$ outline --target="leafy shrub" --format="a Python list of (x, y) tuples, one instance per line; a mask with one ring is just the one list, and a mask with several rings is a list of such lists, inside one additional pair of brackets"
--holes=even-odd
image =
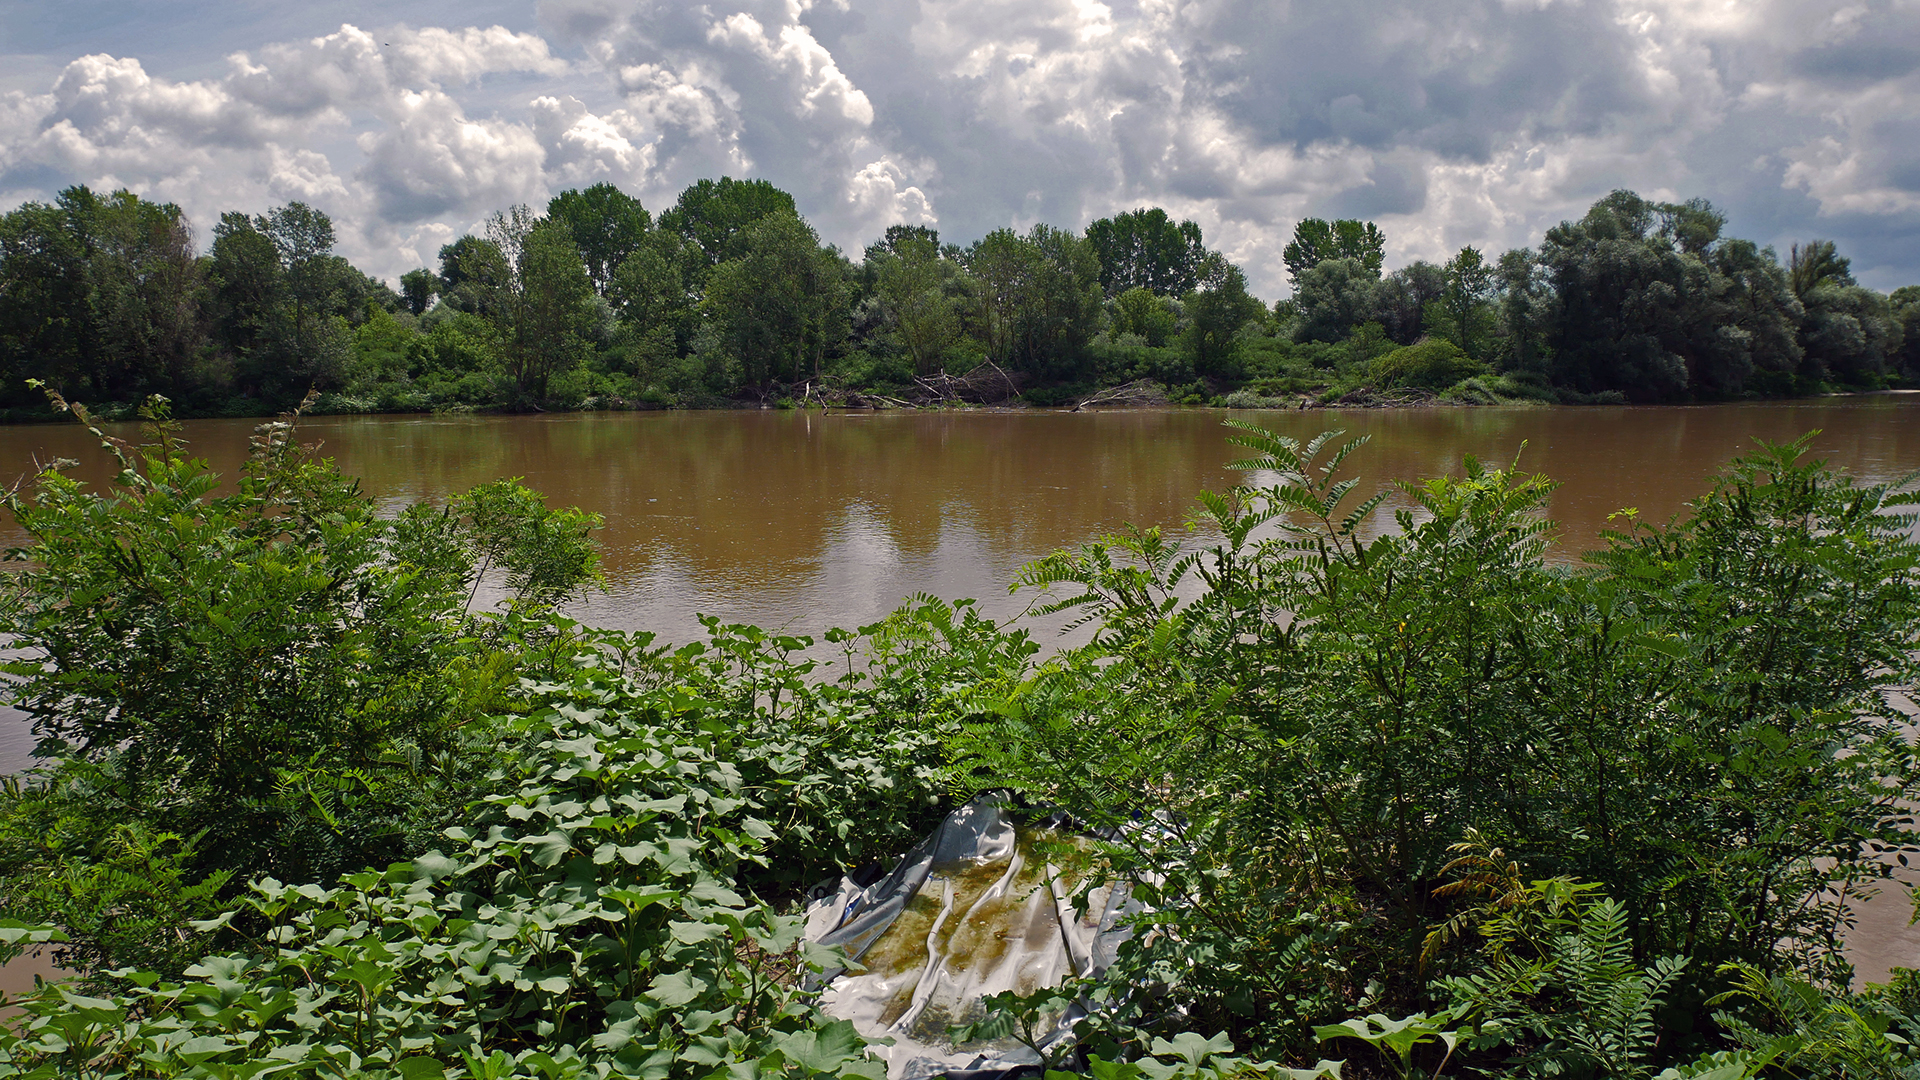
[[(112, 941), (143, 949), (132, 925), (182, 922), (172, 886), (156, 887), (150, 909), (120, 876), (89, 876), (82, 869), (133, 860), (167, 881), (191, 886), (220, 874), (269, 874), (300, 884), (405, 856), (469, 796), (496, 749), (474, 739), (536, 654), (522, 650), (551, 606), (594, 578), (593, 516), (556, 509), (511, 480), (480, 487), (444, 509), (420, 504), (390, 518), (332, 465), (296, 443), (290, 420), (262, 425), (235, 491), (225, 495), (203, 460), (190, 458), (161, 410), (154, 412), (151, 443), (137, 448), (92, 428), (123, 469), (107, 493), (94, 493), (53, 466), (6, 503), (33, 545), (7, 552), (19, 564), (0, 600), (0, 626), (26, 655), (6, 665), (11, 703), (30, 717), (44, 767), (0, 797), (0, 888), (11, 914), (59, 918), (76, 937), (74, 957), (95, 971), (122, 965)], [(511, 594), (509, 621), (467, 612), (482, 573), (501, 574)], [(101, 922), (85, 913), (120, 912)]]
[(0, 1031), (0, 1057), (25, 1076), (216, 1074), (271, 1062), (276, 1076), (439, 1075), (452, 1066), (471, 1076), (703, 1076), (735, 1066), (780, 1075), (881, 1075), (848, 1025), (826, 1023), (796, 993), (797, 972), (832, 958), (799, 949), (800, 919), (781, 916), (735, 891), (732, 878), (776, 832), (730, 761), (714, 752), (732, 735), (706, 702), (670, 690), (623, 702), (617, 713), (597, 704), (621, 694), (607, 679), (584, 675), (569, 685), (545, 688), (546, 706), (515, 725), (531, 747), (527, 761), (495, 772), (475, 824), (451, 831), (452, 853), (349, 875), (335, 889), (260, 881), (220, 922), (245, 932), (251, 947), (200, 961), (181, 983), (150, 982), (116, 1000), (84, 998), (57, 986), (27, 1000), (18, 1033)]
[(1404, 387), (1437, 390), (1443, 389), (1463, 379), (1488, 373), (1485, 365), (1473, 359), (1451, 342), (1440, 338), (1427, 338), (1415, 344), (1395, 349), (1373, 360), (1368, 371), (1379, 386), (1386, 387)]
[[(1103, 856), (1108, 873), (1137, 879), (1156, 910), (1114, 967), (1115, 986), (1160, 983), (1192, 1024), (1241, 1032), (1266, 1054), (1297, 1046), (1307, 1025), (1372, 997), (1406, 1011), (1430, 1007), (1419, 944), (1453, 903), (1432, 891), (1452, 843), (1473, 829), (1501, 844), (1534, 878), (1577, 877), (1617, 900), (1635, 955), (1690, 957), (1671, 1000), (1703, 1001), (1723, 961), (1844, 981), (1839, 896), (1888, 873), (1881, 853), (1914, 851), (1900, 801), (1920, 789), (1920, 772), (1884, 688), (1909, 680), (1920, 617), (1912, 495), (1858, 482), (1803, 459), (1805, 441), (1737, 459), (1683, 521), (1655, 529), (1636, 523), (1579, 573), (1547, 565), (1546, 481), (1467, 460), (1464, 476), (1408, 483), (1355, 505), (1328, 436), (1305, 444), (1235, 422), (1251, 468), (1282, 476), (1277, 484), (1202, 497), (1199, 522), (1221, 541), (1192, 551), (1150, 529), (1121, 535), (1028, 566), (1020, 584), (1061, 590), (1047, 610), (1074, 610), (1096, 627), (1091, 644), (1058, 653), (956, 741), (955, 781), (963, 790), (989, 776), (1113, 833)], [(1390, 529), (1372, 532), (1367, 519), (1389, 493), (1406, 501)], [(1472, 952), (1443, 950), (1432, 959), (1439, 974), (1476, 961)], [(1150, 1025), (1167, 1007), (1134, 997), (1133, 1022)]]

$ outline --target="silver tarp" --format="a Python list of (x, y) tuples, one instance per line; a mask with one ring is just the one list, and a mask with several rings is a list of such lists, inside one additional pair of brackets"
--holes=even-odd
[[(1128, 888), (1102, 885), (1088, 893), (1085, 911), (1074, 907), (1075, 875), (1051, 866), (1034, 846), (1038, 840), (1085, 842), (1072, 835), (1016, 824), (1001, 797), (985, 794), (950, 814), (934, 832), (904, 856), (890, 874), (864, 887), (849, 878), (817, 888), (807, 909), (807, 939), (843, 948), (863, 969), (824, 973), (821, 1007), (830, 1016), (850, 1020), (864, 1037), (894, 1041), (877, 1052), (888, 1060), (889, 1080), (916, 1080), (948, 1073), (1004, 1070), (1040, 1063), (1035, 1051), (1011, 1039), (954, 1045), (947, 1029), (984, 1018), (983, 997), (1010, 990), (1026, 995), (1074, 976), (1095, 976), (1107, 969), (1124, 934), (1115, 921), (1135, 908)], [(1057, 1017), (1040, 1043), (1043, 1050), (1071, 1037), (1071, 1026), (1085, 1014), (1076, 1007)]]

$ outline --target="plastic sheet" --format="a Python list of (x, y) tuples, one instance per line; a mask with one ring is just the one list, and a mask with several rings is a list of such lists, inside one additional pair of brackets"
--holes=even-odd
[[(1072, 834), (1016, 824), (1000, 797), (987, 794), (953, 812), (884, 877), (865, 885), (849, 877), (817, 889), (807, 911), (807, 938), (841, 947), (866, 970), (824, 972), (821, 1006), (829, 1015), (849, 1020), (869, 1039), (892, 1038), (894, 1044), (879, 1051), (888, 1060), (890, 1080), (915, 1080), (944, 1074), (1000, 1072), (1040, 1063), (1035, 1050), (1011, 1039), (954, 1045), (947, 1029), (984, 1018), (983, 998), (1009, 990), (1026, 995), (1076, 976), (1091, 977), (1105, 971), (1125, 933), (1115, 922), (1133, 906), (1129, 890), (1105, 884), (1089, 892), (1085, 911), (1074, 907), (1075, 877), (1049, 864), (1036, 845), (1042, 841), (1085, 842)], [(1055, 1018), (1038, 1044), (1053, 1049), (1084, 1013), (1077, 1005)]]

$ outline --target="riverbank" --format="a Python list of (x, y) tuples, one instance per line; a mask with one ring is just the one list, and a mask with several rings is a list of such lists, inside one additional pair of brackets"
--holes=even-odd
[[(671, 400), (596, 395), (569, 405), (550, 402), (540, 406), (488, 405), (370, 398), (323, 392), (307, 411), (308, 416), (460, 416), (497, 417), (606, 413), (812, 411), (1067, 411), (1182, 408), (1204, 410), (1317, 411), (1323, 410), (1573, 406), (1646, 407), (1745, 405), (1920, 394), (1920, 388), (1901, 387), (1679, 402), (1633, 403), (1618, 393), (1582, 394), (1575, 392), (1511, 394), (1476, 378), (1442, 391), (1406, 387), (1330, 389), (1319, 392), (1267, 393), (1245, 387), (1208, 395), (1191, 394), (1177, 400), (1161, 384), (1140, 381), (1096, 389), (1046, 388), (1041, 393), (1015, 392), (1000, 396), (896, 387), (822, 390), (808, 384), (770, 389), (766, 394), (747, 397), (703, 395)], [(252, 419), (279, 416), (298, 403), (233, 398), (214, 410), (168, 403), (175, 419)], [(68, 417), (49, 408), (0, 408), (0, 425), (31, 425), (68, 422)], [(140, 402), (107, 402), (88, 406), (97, 417), (111, 423), (137, 420)]]

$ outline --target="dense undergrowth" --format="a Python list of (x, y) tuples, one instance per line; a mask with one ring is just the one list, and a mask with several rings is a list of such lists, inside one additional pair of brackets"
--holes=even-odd
[[(1856, 994), (1840, 944), (1852, 903), (1909, 857), (1920, 764), (1891, 694), (1912, 684), (1920, 595), (1912, 495), (1828, 471), (1799, 444), (1764, 447), (1730, 465), (1680, 521), (1653, 525), (1623, 511), (1620, 530), (1577, 571), (1547, 565), (1549, 480), (1479, 463), (1363, 499), (1339, 469), (1357, 443), (1295, 441), (1241, 424), (1231, 434), (1273, 484), (1202, 496), (1198, 547), (1144, 529), (1038, 561), (1017, 582), (1095, 624), (1091, 643), (1045, 656), (1025, 631), (923, 596), (876, 624), (811, 640), (709, 621), (705, 640), (676, 647), (568, 621), (557, 605), (595, 580), (591, 516), (551, 508), (511, 481), (388, 518), (282, 424), (265, 427), (238, 490), (223, 494), (159, 417), (149, 446), (104, 441), (125, 467), (110, 491), (88, 492), (52, 468), (9, 506), (32, 539), (8, 584), (3, 626), (28, 652), (8, 668), (45, 762), (0, 796), (0, 898), (11, 948), (51, 947), (77, 977), (22, 999), (0, 1041), (0, 1075), (115, 1077), (737, 1077), (883, 1074), (849, 1025), (820, 1015), (800, 986), (805, 970), (842, 963), (799, 939), (798, 899), (810, 883), (899, 853), (962, 799), (1001, 788), (1099, 832), (1085, 881), (1128, 879), (1149, 909), (1105, 979), (996, 1001), (973, 1030), (1011, 1033), (1067, 996), (1098, 1004), (1074, 1052), (1047, 1066), (1104, 1080), (1234, 1076), (1899, 1077), (1919, 1075), (1920, 989), (1908, 977)], [(474, 608), (483, 577), (504, 586), (498, 608)]]

